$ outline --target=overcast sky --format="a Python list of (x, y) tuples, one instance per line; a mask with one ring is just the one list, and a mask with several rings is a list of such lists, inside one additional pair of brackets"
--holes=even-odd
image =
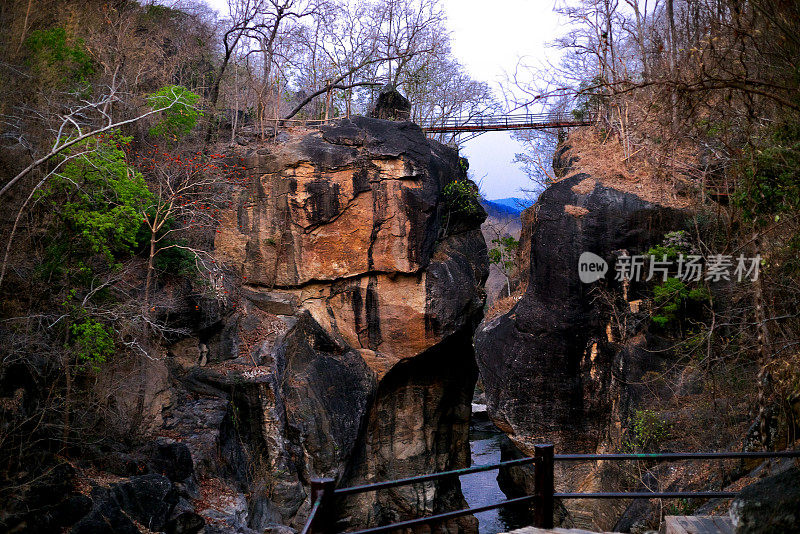
[[(489, 82), (499, 92), (497, 84), (504, 81), (505, 73), (513, 74), (520, 57), (528, 64), (540, 64), (553, 51), (545, 46), (559, 35), (558, 16), (553, 11), (555, 0), (444, 0), (448, 18), (447, 25), (452, 32), (453, 54), (464, 64), (475, 79)], [(519, 188), (530, 188), (529, 179), (512, 161), (516, 153), (522, 151), (522, 147), (505, 132), (489, 132), (464, 143), (461, 153), (469, 159), (474, 179), (480, 182), (482, 191), (488, 199), (523, 196)]]
[[(512, 73), (521, 57), (528, 63), (538, 64), (555, 51), (545, 48), (559, 34), (558, 17), (553, 11), (555, 0), (442, 0), (447, 13), (447, 25), (451, 33), (453, 53), (468, 70), (474, 79), (489, 82), (501, 98), (498, 84), (504, 80), (506, 73)], [(524, 196), (519, 189), (529, 187), (529, 179), (512, 161), (516, 153), (523, 149), (507, 132), (489, 132), (462, 144), (462, 155), (470, 159), (470, 169), (475, 180), (481, 183), (482, 193), (489, 199)], [(205, 0), (222, 14), (227, 12), (227, 0)]]

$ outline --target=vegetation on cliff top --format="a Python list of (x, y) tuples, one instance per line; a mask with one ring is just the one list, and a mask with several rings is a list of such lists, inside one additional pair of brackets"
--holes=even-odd
[[(544, 68), (521, 66), (515, 74), (515, 102), (597, 119), (596, 126), (567, 133), (526, 133), (519, 136), (529, 148), (517, 157), (530, 173), (537, 191), (581, 173), (588, 174), (572, 190), (588, 195), (597, 183), (638, 196), (653, 203), (685, 211), (687, 221), (649, 249), (626, 252), (677, 262), (680, 255), (697, 255), (705, 266), (717, 258), (731, 258), (733, 275), (738, 257), (757, 258), (758, 277), (684, 280), (673, 269), (667, 276), (594, 296), (605, 303), (610, 322), (609, 339), (628, 349), (646, 341), (648, 348), (672, 357), (670, 367), (648, 376), (645, 385), (652, 392), (624, 422), (619, 448), (641, 450), (659, 447), (682, 450), (786, 448), (800, 439), (800, 371), (797, 346), (800, 341), (800, 261), (800, 79), (796, 65), (800, 64), (800, 4), (793, 2), (707, 0), (602, 2), (579, 0), (560, 4), (559, 9), (569, 24), (555, 44), (563, 53), (561, 62)], [(557, 176), (541, 155), (553, 152), (559, 146)], [(713, 477), (708, 472), (691, 480), (706, 484)], [(642, 483), (643, 472), (631, 472), (634, 485)], [(669, 421), (674, 431), (662, 433)], [(653, 260), (646, 260), (644, 277)]]

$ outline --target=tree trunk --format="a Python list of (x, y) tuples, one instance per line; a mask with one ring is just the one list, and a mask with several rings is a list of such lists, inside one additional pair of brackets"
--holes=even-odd
[(156, 232), (151, 230), (150, 246), (147, 269), (144, 303), (145, 309), (147, 309), (149, 305), (151, 281), (154, 268), (154, 261), (156, 242)]
[(70, 432), (70, 421), (71, 397), (72, 381), (69, 355), (64, 360), (66, 382), (65, 387), (65, 396), (63, 420), (62, 442), (62, 446), (65, 451), (67, 449)]
[(213, 131), (214, 123), (214, 117), (219, 96), (221, 81), (230, 59), (230, 54), (226, 54), (224, 58), (214, 82), (209, 100), (210, 116), (207, 122), (207, 126), (204, 143), (206, 147), (210, 143)]

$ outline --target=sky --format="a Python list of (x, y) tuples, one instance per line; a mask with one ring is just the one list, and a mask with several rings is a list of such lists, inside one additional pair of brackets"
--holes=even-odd
[[(559, 35), (559, 18), (553, 10), (556, 0), (442, 0), (447, 16), (447, 26), (451, 33), (453, 54), (476, 80), (488, 82), (500, 98), (499, 82), (504, 81), (506, 73), (512, 74), (521, 58), (528, 64), (542, 64), (554, 51), (545, 46)], [(511, 197), (526, 197), (520, 190), (531, 188), (530, 180), (513, 161), (516, 153), (522, 152), (522, 146), (506, 132), (489, 132), (463, 143), (461, 147), (461, 155), (469, 159), (472, 178), (481, 185), (481, 193), (490, 200)], [(223, 13), (227, 11), (227, 0), (206, 0), (208, 4)]]
[[(520, 59), (529, 64), (541, 64), (553, 50), (547, 48), (547, 43), (552, 42), (559, 34), (559, 18), (553, 10), (555, 0), (444, 0), (447, 17), (447, 25), (451, 32), (453, 53), (475, 79), (488, 82), (501, 97), (497, 83), (505, 81), (505, 74), (513, 75)], [(488, 132), (462, 144), (461, 152), (469, 161), (474, 180), (480, 183), (482, 193), (489, 199), (526, 196), (520, 191), (531, 187), (530, 181), (518, 166), (512, 162), (516, 153), (522, 152), (522, 146), (506, 132)]]

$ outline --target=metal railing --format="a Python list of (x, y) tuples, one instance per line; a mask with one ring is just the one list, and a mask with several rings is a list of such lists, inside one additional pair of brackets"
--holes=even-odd
[(491, 464), (344, 488), (336, 488), (336, 480), (329, 478), (311, 479), (312, 509), (301, 534), (336, 534), (335, 499), (350, 495), (480, 472), (530, 464), (534, 464), (534, 493), (492, 504), (452, 511), (346, 533), (349, 534), (375, 534), (422, 525), (441, 522), (510, 505), (533, 502), (533, 526), (540, 528), (552, 528), (556, 499), (632, 499), (673, 498), (735, 498), (739, 493), (726, 491), (607, 492), (584, 493), (555, 492), (554, 465), (555, 461), (564, 462), (607, 460), (622, 461), (645, 460), (660, 461), (765, 458), (800, 458), (800, 451), (762, 452), (645, 453), (639, 454), (554, 454), (554, 446), (550, 444), (534, 445), (534, 456)]
[(571, 113), (560, 113), (520, 114), (496, 115), (479, 115), (468, 117), (460, 117), (444, 119), (430, 119), (419, 121), (419, 126), (427, 133), (447, 133), (535, 129), (560, 128), (572, 127), (589, 125), (594, 123), (594, 117), (588, 115), (577, 117)]
[[(594, 116), (588, 115), (577, 117), (571, 113), (556, 113), (522, 114), (492, 115), (476, 115), (467, 117), (433, 118), (419, 120), (418, 124), (426, 134), (470, 132), (480, 132), (510, 130), (535, 129), (564, 128), (589, 125), (595, 122)], [(277, 117), (260, 119), (240, 112), (238, 122), (242, 125), (257, 125), (261, 123), (265, 125), (318, 127), (348, 117), (344, 116), (331, 117), (320, 119), (285, 119)], [(226, 114), (233, 114), (236, 110), (221, 110)]]

